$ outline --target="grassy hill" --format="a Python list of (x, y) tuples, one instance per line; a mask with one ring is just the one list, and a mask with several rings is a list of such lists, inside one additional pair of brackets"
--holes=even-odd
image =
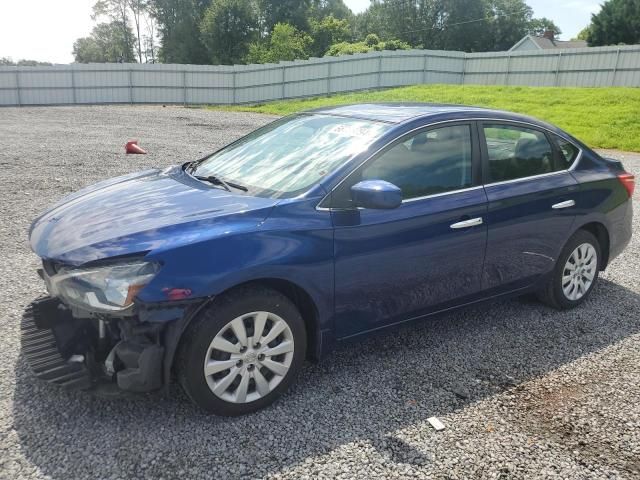
[(228, 107), (209, 107), (240, 111), (245, 111), (283, 115), (322, 106), (350, 103), (383, 102), (429, 102), (462, 104), (502, 109), (533, 116), (559, 126), (595, 148), (607, 148), (631, 151), (640, 151), (640, 88), (575, 88), (454, 85), (416, 85), (414, 86), (284, 101), (276, 101), (264, 104)]

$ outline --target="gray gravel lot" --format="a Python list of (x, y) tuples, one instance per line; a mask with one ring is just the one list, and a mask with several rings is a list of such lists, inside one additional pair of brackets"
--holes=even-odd
[[(636, 236), (626, 252), (610, 266), (590, 300), (575, 311), (560, 313), (525, 298), (472, 308), (344, 346), (318, 364), (308, 364), (292, 391), (272, 407), (251, 416), (229, 419), (206, 416), (192, 406), (176, 386), (168, 397), (153, 395), (138, 398), (105, 400), (83, 393), (68, 392), (33, 379), (20, 355), (18, 335), (21, 310), (44, 289), (35, 272), (39, 261), (29, 250), (25, 236), (31, 220), (48, 205), (71, 191), (105, 178), (153, 166), (165, 166), (199, 157), (270, 120), (268, 116), (178, 108), (113, 106), (107, 107), (0, 108), (0, 401), (0, 478), (226, 478), (255, 477), (288, 478), (640, 478), (640, 234), (636, 220)], [(128, 138), (139, 138), (149, 156), (124, 156), (122, 146)], [(628, 169), (640, 175), (640, 155), (607, 152), (623, 159)], [(435, 433), (425, 419), (437, 415), (448, 428)]]

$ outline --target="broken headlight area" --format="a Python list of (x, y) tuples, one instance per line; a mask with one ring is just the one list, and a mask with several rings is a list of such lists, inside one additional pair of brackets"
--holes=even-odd
[(76, 268), (63, 266), (58, 268), (47, 268), (46, 264), (42, 275), (51, 296), (59, 298), (74, 311), (75, 316), (91, 316), (102, 313), (109, 314), (128, 315), (132, 314), (134, 298), (155, 276), (160, 268), (158, 264), (141, 260), (124, 263), (120, 263), (83, 268)]
[(31, 303), (24, 313), (22, 323), (22, 351), (36, 376), (53, 383), (68, 387), (83, 389), (97, 388), (103, 391), (115, 390), (114, 386), (123, 391), (146, 392), (160, 388), (163, 384), (163, 368), (164, 348), (162, 344), (164, 323), (141, 322), (136, 315), (120, 316), (97, 314), (90, 317), (77, 317), (74, 308), (54, 297), (45, 297)]

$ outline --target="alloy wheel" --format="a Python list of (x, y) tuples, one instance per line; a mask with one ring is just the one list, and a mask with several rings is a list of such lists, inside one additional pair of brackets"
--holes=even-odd
[(204, 373), (208, 386), (215, 395), (225, 401), (233, 403), (249, 403), (264, 397), (274, 390), (287, 374), (292, 363), (294, 351), (294, 338), (289, 325), (279, 316), (271, 312), (259, 311), (242, 315), (227, 323), (216, 335), (210, 344), (204, 362)]
[(583, 243), (576, 247), (567, 260), (563, 270), (562, 281), (562, 286), (563, 292), (567, 299), (574, 301), (581, 299), (587, 292), (593, 283), (597, 270), (598, 262), (596, 249), (589, 243)]

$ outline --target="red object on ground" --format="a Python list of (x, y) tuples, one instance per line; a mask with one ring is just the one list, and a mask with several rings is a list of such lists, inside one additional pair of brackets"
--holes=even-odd
[(147, 152), (143, 149), (137, 145), (138, 140), (131, 140), (133, 141), (128, 141), (125, 146), (125, 150), (127, 154), (146, 154)]

